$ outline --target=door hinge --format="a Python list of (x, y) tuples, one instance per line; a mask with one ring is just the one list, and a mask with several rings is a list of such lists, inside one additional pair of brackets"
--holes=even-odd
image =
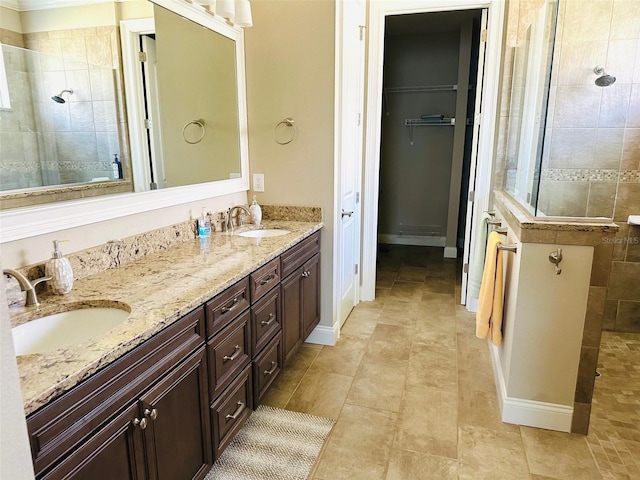
[(481, 32), (480, 36), (480, 40), (482, 43), (486, 43), (487, 41), (488, 32), (487, 29), (483, 29)]
[(144, 128), (147, 129), (151, 129), (152, 124), (150, 119), (146, 118), (148, 119), (144, 119)]
[(359, 25), (359, 40), (362, 41), (364, 40), (365, 36), (365, 34), (366, 26), (362, 25)]
[(360, 126), (361, 124), (361, 120), (362, 114), (359, 112), (357, 115), (357, 126)]
[(147, 62), (147, 53), (142, 51), (138, 53), (138, 58), (140, 62)]
[(466, 262), (463, 266), (463, 271), (464, 273), (468, 273), (469, 271), (469, 264), (467, 263)]
[(150, 189), (153, 190), (157, 190), (158, 188), (158, 184), (155, 182), (151, 182), (150, 185)]
[(472, 190), (470, 190), (468, 196), (468, 200), (469, 202), (473, 202), (474, 200), (475, 192)]
[(360, 192), (356, 192), (355, 195), (355, 202), (357, 205), (360, 201)]
[(358, 272), (359, 268), (358, 269), (358, 264), (355, 264), (355, 273), (357, 276)]

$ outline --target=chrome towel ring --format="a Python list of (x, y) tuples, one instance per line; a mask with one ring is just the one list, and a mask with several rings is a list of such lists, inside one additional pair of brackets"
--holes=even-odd
[[(206, 131), (203, 119), (196, 119), (198, 120), (193, 120), (185, 124), (183, 128), (182, 135), (184, 141), (189, 144), (196, 144), (202, 141), (205, 136)], [(194, 141), (188, 140), (186, 137), (186, 129), (191, 125), (198, 125), (201, 131), (200, 135), (198, 139)]]
[[(275, 127), (273, 133), (273, 138), (275, 142), (281, 145), (285, 145), (291, 143), (297, 135), (297, 126), (296, 126), (293, 118), (288, 117), (278, 123)], [(276, 138), (277, 129), (282, 125), (289, 127), (293, 127), (293, 131), (288, 141), (281, 141)]]

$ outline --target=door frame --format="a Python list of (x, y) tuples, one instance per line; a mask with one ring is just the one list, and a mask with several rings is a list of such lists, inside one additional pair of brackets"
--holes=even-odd
[[(505, 9), (504, 0), (372, 0), (370, 4), (369, 25), (368, 72), (366, 101), (365, 150), (363, 193), (362, 248), (362, 283), (360, 291), (360, 300), (375, 300), (375, 291), (380, 158), (383, 74), (385, 19), (386, 15), (399, 15), (417, 13), (430, 13), (455, 10), (488, 9), (488, 28), (482, 100), (481, 104), (478, 160), (475, 186), (470, 184), (469, 189), (474, 190), (475, 206), (472, 220), (476, 225), (477, 216), (488, 209), (491, 192), (494, 157), (494, 143), (497, 127), (500, 78), (500, 66)], [(471, 238), (464, 242), (472, 242)]]

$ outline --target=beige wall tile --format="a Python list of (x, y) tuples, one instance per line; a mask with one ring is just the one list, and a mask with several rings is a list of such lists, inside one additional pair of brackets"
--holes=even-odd
[(582, 344), (584, 346), (599, 347), (603, 323), (607, 289), (604, 287), (592, 287), (589, 288), (589, 293)]
[(614, 0), (611, 23), (610, 39), (636, 39), (640, 37), (640, 3), (635, 0)]
[(616, 331), (627, 332), (640, 333), (640, 301), (620, 301), (619, 304), (615, 328)]
[(579, 403), (591, 403), (594, 386), (598, 355), (598, 347), (587, 347), (583, 346), (581, 350), (579, 368), (576, 388), (575, 401)]
[(638, 46), (638, 37), (629, 39), (613, 40), (609, 41), (605, 72), (616, 77), (617, 83), (628, 84), (633, 81), (634, 63)]
[(582, 40), (608, 40), (609, 36), (611, 15), (613, 6), (613, 0), (566, 0), (562, 39), (563, 42)]
[(602, 91), (600, 88), (594, 85), (574, 85), (566, 86), (560, 85), (557, 87), (553, 126), (555, 128), (593, 128), (598, 126), (598, 114)]
[(572, 422), (571, 432), (574, 433), (586, 435), (588, 433), (590, 420), (591, 408), (591, 403), (579, 403), (575, 402), (574, 405), (574, 412)]
[(592, 85), (595, 77), (594, 76), (593, 68), (597, 65), (601, 65), (606, 57), (607, 51), (607, 41), (602, 40), (600, 41), (579, 41), (563, 42), (559, 57), (558, 70), (558, 85), (566, 86), (569, 85)]
[(640, 169), (640, 128), (626, 128), (625, 131), (623, 143), (622, 160), (620, 168), (624, 170), (631, 170)]
[(617, 300), (640, 301), (640, 282), (637, 280), (640, 279), (640, 263), (622, 262), (612, 262), (607, 299)]
[(609, 278), (611, 267), (611, 260), (613, 252), (613, 243), (602, 243), (594, 247), (594, 251), (590, 283), (591, 286), (607, 286), (609, 283)]
[[(619, 82), (607, 87), (602, 89), (602, 98), (598, 123), (599, 128), (611, 129), (614, 128), (624, 128), (626, 124), (631, 92), (631, 84)], [(610, 162), (605, 161), (609, 158), (596, 157), (594, 165), (600, 168), (609, 168)], [(599, 133), (598, 143), (603, 142), (612, 143), (611, 135), (606, 136), (607, 132)], [(617, 144), (614, 149), (614, 152), (620, 152), (622, 145), (622, 135), (618, 133)], [(619, 157), (617, 162), (614, 164), (615, 168), (619, 168)]]
[(620, 183), (618, 187), (618, 191), (615, 211), (614, 216), (614, 221), (625, 222), (627, 221), (629, 215), (633, 215), (638, 214), (640, 203), (640, 183)]

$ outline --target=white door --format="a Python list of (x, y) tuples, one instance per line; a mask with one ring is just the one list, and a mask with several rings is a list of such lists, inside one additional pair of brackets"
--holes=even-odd
[(469, 190), (467, 198), (467, 204), (465, 228), (463, 255), (463, 265), (461, 291), (461, 305), (467, 305), (467, 290), (471, 249), (472, 230), (474, 202), (474, 194), (476, 179), (476, 174), (478, 151), (481, 111), (484, 76), (484, 71), (486, 44), (488, 10), (486, 8), (482, 10), (481, 27), (480, 32), (481, 36), (478, 55), (478, 59), (473, 127), (471, 159), (469, 179)]
[(147, 35), (141, 35), (141, 41), (142, 51), (146, 53), (146, 60), (142, 64), (144, 76), (146, 115), (146, 127), (148, 138), (150, 165), (153, 181), (150, 185), (150, 189), (165, 188), (165, 178), (161, 139), (158, 87), (157, 60), (155, 39)]
[(365, 44), (366, 0), (346, 0), (337, 4), (342, 13), (340, 62), (341, 74), (340, 149), (339, 156), (340, 166), (336, 170), (339, 176), (339, 203), (336, 214), (338, 241), (337, 251), (339, 259), (338, 280), (338, 316), (341, 327), (358, 300), (360, 241), (360, 205), (359, 194), (362, 164)]

